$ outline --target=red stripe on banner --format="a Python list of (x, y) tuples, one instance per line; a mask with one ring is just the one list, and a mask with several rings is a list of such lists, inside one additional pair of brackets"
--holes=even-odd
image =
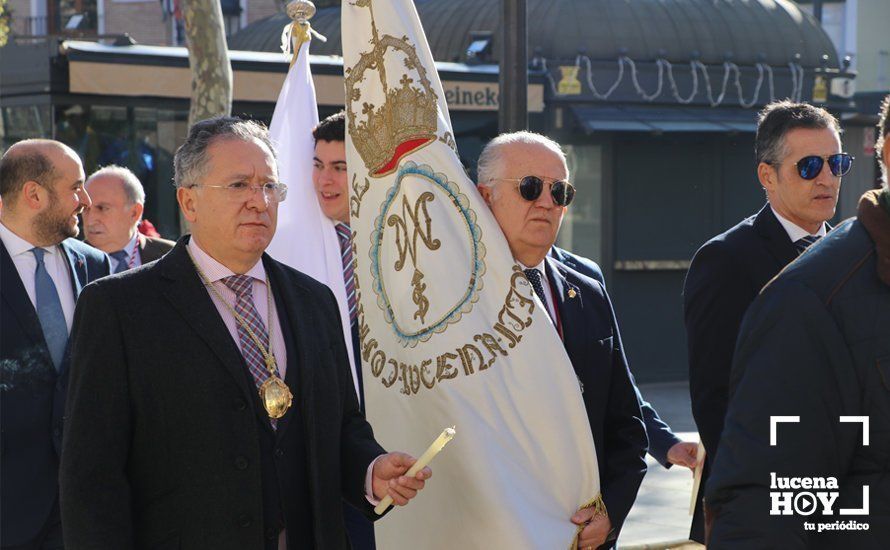
[(430, 142), (435, 138), (425, 137), (403, 142), (397, 147), (392, 158), (382, 167), (372, 173), (372, 176), (378, 176), (387, 174), (394, 170), (397, 165), (399, 160), (404, 156)]

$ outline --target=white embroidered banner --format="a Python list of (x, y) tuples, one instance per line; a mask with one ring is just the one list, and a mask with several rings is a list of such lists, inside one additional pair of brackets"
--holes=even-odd
[(562, 344), (545, 311), (535, 307), (531, 287), (514, 261), (501, 231), (459, 162), (442, 86), (412, 0), (346, 0), (341, 10), (347, 105), (347, 152), (351, 192), (351, 216), (360, 295), (359, 321), (367, 414), (379, 440), (387, 448), (420, 454), (444, 427), (456, 425), (458, 435), (431, 465), (435, 475), (423, 492), (405, 508), (398, 508), (376, 523), (377, 546), (384, 549), (569, 548), (577, 529), (568, 518), (599, 495), (597, 458), (577, 379)]

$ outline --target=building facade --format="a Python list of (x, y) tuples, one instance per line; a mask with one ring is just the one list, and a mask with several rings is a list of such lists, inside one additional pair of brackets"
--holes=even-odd
[[(681, 290), (690, 258), (701, 243), (758, 209), (765, 201), (752, 160), (756, 110), (773, 99), (789, 97), (825, 105), (848, 125), (858, 120), (856, 97), (847, 92), (855, 76), (817, 21), (791, 1), (635, 0), (528, 0), (530, 78), (529, 93), (530, 127), (563, 143), (578, 193), (560, 232), (559, 244), (601, 264), (621, 322), (628, 355), (637, 378), (644, 381), (685, 380), (687, 371)], [(87, 170), (112, 162), (129, 165), (146, 183), (149, 216), (168, 238), (179, 232), (172, 178), (172, 155), (187, 132), (189, 79), (186, 49), (67, 41), (62, 43), (16, 43), (16, 54), (0, 56), (4, 76), (17, 70), (17, 79), (4, 78), (0, 90), (3, 145), (24, 137), (53, 136), (70, 144), (83, 156)], [(460, 153), (471, 175), (480, 149), (497, 133), (499, 0), (416, 0), (443, 81)], [(233, 113), (269, 121), (288, 66), (278, 47), (287, 16), (277, 13), (255, 22), (229, 38), (235, 83)], [(312, 42), (312, 65), (322, 117), (342, 107), (343, 93), (339, 4), (320, 8), (312, 25), (329, 40)], [(856, 198), (876, 180), (869, 161), (859, 163), (846, 179), (838, 219), (854, 214)], [(867, 160), (865, 142), (847, 138), (848, 151)]]

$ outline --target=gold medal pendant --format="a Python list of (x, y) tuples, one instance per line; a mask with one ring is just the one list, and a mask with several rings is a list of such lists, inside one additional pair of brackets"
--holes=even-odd
[(262, 384), (259, 390), (259, 394), (263, 402), (265, 408), (270, 418), (277, 419), (283, 417), (291, 406), (293, 397), (291, 392), (287, 385), (276, 375), (272, 375)]

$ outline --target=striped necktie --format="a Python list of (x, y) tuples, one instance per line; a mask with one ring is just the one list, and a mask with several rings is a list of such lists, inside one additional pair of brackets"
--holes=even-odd
[[(268, 331), (260, 316), (253, 299), (253, 277), (246, 275), (234, 275), (221, 279), (223, 283), (236, 294), (235, 310), (250, 328), (266, 349), (268, 353), (272, 353), (270, 346)], [(239, 346), (243, 357), (258, 390), (270, 375), (262, 352), (244, 326), (239, 322), (237, 326), (237, 332), (239, 339)], [(277, 423), (276, 419), (269, 418), (274, 429)], [(267, 313), (271, 318), (271, 310)], [(271, 293), (271, 288), (266, 290)]]
[(799, 255), (803, 253), (806, 249), (817, 241), (821, 238), (821, 236), (807, 235), (794, 242), (794, 245)]
[(355, 324), (357, 316), (357, 299), (356, 295), (353, 253), (351, 243), (351, 230), (349, 226), (343, 223), (339, 223), (335, 226), (340, 245), (343, 273), (349, 311), (350, 323)]

